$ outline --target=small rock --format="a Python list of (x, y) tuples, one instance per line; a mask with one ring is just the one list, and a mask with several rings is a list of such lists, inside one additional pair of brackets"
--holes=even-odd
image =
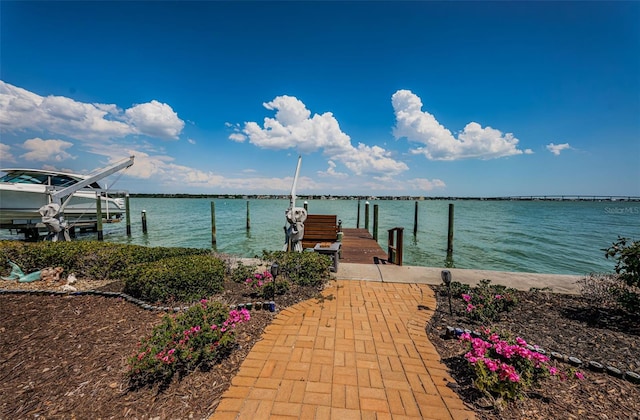
[(62, 289), (60, 290), (67, 292), (76, 292), (77, 290), (77, 288), (68, 284), (66, 284), (60, 288)]
[(77, 277), (76, 279), (75, 273), (70, 273), (67, 278), (67, 284), (69, 285), (73, 284), (77, 282)]

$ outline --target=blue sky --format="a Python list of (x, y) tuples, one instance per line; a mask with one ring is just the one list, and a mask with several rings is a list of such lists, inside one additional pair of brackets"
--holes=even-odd
[(0, 167), (55, 168), (85, 173), (134, 153), (136, 161), (113, 187), (134, 192), (286, 194), (290, 189), (298, 153), (303, 157), (298, 194), (465, 196), (493, 196), (559, 194), (640, 195), (640, 2), (60, 2), (1, 2), (0, 7)]

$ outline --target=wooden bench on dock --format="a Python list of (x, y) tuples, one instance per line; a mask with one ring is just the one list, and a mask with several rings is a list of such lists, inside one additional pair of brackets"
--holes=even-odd
[(336, 242), (338, 239), (338, 234), (339, 228), (336, 215), (308, 215), (304, 223), (304, 235), (302, 241), (303, 248), (314, 248), (316, 244), (324, 242)]
[(304, 235), (302, 241), (303, 249), (312, 249), (316, 252), (328, 255), (333, 259), (333, 270), (337, 272), (341, 244), (338, 241), (338, 233), (340, 229), (336, 215), (308, 215), (304, 223)]

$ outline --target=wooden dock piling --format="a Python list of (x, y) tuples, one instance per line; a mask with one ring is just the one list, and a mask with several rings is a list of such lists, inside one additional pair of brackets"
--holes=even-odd
[(417, 235), (418, 227), (418, 201), (415, 202), (414, 218), (414, 222), (413, 235), (415, 236)]
[(217, 245), (216, 227), (215, 214), (215, 202), (211, 201), (210, 205), (211, 209), (211, 227), (212, 243), (212, 247), (215, 249)]
[(365, 203), (365, 229), (368, 230), (369, 228), (369, 206), (370, 204), (367, 200)]
[(404, 228), (400, 227), (396, 227), (388, 230), (388, 260), (392, 263), (401, 266), (403, 259), (403, 232)]
[(125, 202), (126, 222), (126, 233), (128, 237), (131, 237), (132, 233), (131, 232), (131, 227), (130, 206), (130, 196), (128, 192), (125, 195)]
[[(97, 222), (96, 226), (97, 232), (97, 237), (98, 241), (102, 241), (103, 239), (103, 234), (102, 211), (102, 205), (101, 207), (102, 202), (101, 197), (99, 193), (97, 193), (96, 196), (96, 212)], [(107, 201), (107, 205), (108, 207), (108, 203)]]
[(360, 209), (361, 205), (360, 204), (360, 200), (358, 200), (357, 207), (357, 211), (356, 228), (359, 229), (360, 227)]
[(142, 210), (141, 214), (142, 224), (142, 228), (143, 234), (147, 234), (147, 219), (146, 210)]
[(249, 230), (250, 230), (250, 224), (251, 226), (250, 217), (250, 203), (248, 200), (246, 203), (246, 229)]
[(450, 202), (449, 206), (448, 219), (448, 229), (447, 252), (447, 259), (451, 259), (453, 251), (454, 227), (454, 204)]
[(374, 204), (373, 217), (373, 238), (377, 243), (378, 239), (378, 204)]

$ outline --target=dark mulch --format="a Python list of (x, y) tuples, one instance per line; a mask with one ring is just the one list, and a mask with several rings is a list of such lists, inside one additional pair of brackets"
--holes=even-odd
[[(428, 327), (428, 335), (458, 383), (456, 391), (481, 419), (640, 419), (640, 386), (604, 373), (593, 372), (585, 367), (579, 369), (585, 376), (584, 380), (570, 379), (563, 381), (553, 378), (546, 379), (539, 387), (528, 394), (528, 398), (510, 403), (504, 406), (481, 394), (473, 388), (473, 375), (463, 357), (466, 350), (457, 339), (445, 339), (446, 326), (477, 330), (481, 325), (471, 323), (463, 316), (464, 302), (460, 299), (453, 299), (453, 316), (449, 315), (447, 296), (443, 287), (436, 287), (438, 308)], [(545, 291), (516, 292), (519, 302), (515, 309), (502, 315), (492, 326), (511, 333), (543, 348), (548, 354), (552, 351), (575, 357), (585, 362), (594, 361), (626, 371), (630, 370), (640, 373), (640, 314), (630, 314), (617, 309), (598, 307), (597, 303), (590, 302), (581, 296), (557, 294)], [(568, 369), (571, 365), (561, 362), (554, 362), (560, 368)]]
[[(181, 378), (175, 378), (169, 387), (160, 391), (157, 387), (130, 390), (126, 381), (127, 359), (133, 354), (140, 338), (149, 334), (160, 321), (163, 313), (145, 310), (120, 298), (93, 296), (60, 296), (25, 294), (2, 294), (0, 300), (0, 419), (23, 419), (41, 417), (49, 419), (90, 418), (175, 418), (207, 418), (214, 411), (240, 365), (254, 344), (258, 341), (275, 314), (264, 310), (251, 312), (251, 321), (238, 326), (236, 335), (238, 346), (228, 358), (207, 372), (197, 370)], [(318, 288), (293, 286), (290, 294), (275, 299), (278, 310), (318, 295)], [(246, 288), (239, 284), (228, 283), (224, 292), (215, 298), (228, 303), (240, 303), (255, 300), (246, 295)], [(100, 287), (106, 291), (121, 291), (121, 284), (113, 283)], [(24, 288), (35, 288), (34, 283)]]

